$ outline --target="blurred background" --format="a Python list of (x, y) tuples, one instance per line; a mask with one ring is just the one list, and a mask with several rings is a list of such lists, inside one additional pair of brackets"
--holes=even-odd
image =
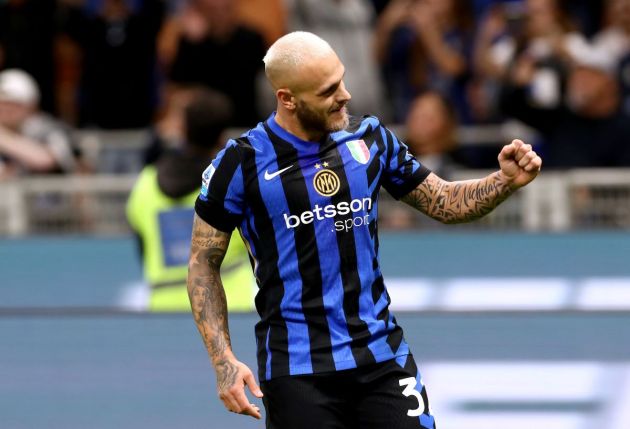
[[(436, 173), (450, 180), (480, 177), (497, 168), (499, 147), (517, 136), (532, 144), (545, 160), (542, 175), (484, 219), (471, 225), (443, 226), (412, 211), (383, 192), (379, 200), (381, 260), (393, 305), (421, 369), (441, 429), (482, 426), (486, 429), (546, 427), (555, 429), (630, 428), (630, 173), (630, 0), (0, 0), (0, 428), (262, 428), (264, 423), (225, 412), (215, 394), (214, 375), (193, 322), (186, 309), (155, 307), (152, 299), (163, 286), (182, 281), (192, 207), (203, 170), (226, 139), (254, 126), (274, 109), (274, 96), (264, 79), (261, 60), (268, 46), (288, 30), (311, 30), (330, 42), (346, 66), (346, 84), (352, 95), (351, 114), (376, 114), (407, 143), (414, 155)], [(254, 367), (256, 315), (251, 310), (251, 290), (237, 290), (230, 326), (237, 356)]]

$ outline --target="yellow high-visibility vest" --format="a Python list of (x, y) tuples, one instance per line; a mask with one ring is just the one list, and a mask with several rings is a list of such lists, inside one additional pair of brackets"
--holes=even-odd
[[(157, 169), (153, 166), (147, 166), (141, 171), (128, 200), (126, 210), (127, 217), (131, 226), (141, 238), (143, 247), (143, 267), (144, 277), (151, 287), (151, 294), (149, 308), (153, 311), (191, 311), (186, 285), (194, 206), (198, 190), (178, 199), (173, 199), (165, 195), (159, 188), (157, 178)], [(254, 311), (255, 283), (253, 277), (247, 251), (241, 237), (237, 234), (233, 234), (221, 268), (221, 277), (230, 311)]]

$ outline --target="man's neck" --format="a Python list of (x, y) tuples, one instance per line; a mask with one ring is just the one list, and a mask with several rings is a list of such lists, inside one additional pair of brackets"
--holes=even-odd
[(317, 132), (304, 129), (296, 117), (284, 114), (279, 109), (275, 117), (275, 121), (281, 128), (304, 141), (319, 142), (325, 137), (327, 133), (318, 131)]

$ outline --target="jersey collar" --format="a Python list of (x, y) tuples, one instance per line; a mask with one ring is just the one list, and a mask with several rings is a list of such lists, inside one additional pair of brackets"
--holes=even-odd
[(284, 140), (291, 144), (297, 149), (302, 151), (315, 152), (319, 150), (320, 146), (319, 142), (315, 142), (303, 140), (289, 132), (280, 126), (275, 119), (276, 113), (277, 112), (273, 112), (267, 120), (266, 122), (270, 129), (278, 136)]

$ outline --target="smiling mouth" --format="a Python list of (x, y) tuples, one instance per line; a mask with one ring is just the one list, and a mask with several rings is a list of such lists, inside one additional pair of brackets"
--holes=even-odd
[(343, 105), (341, 106), (336, 109), (330, 111), (330, 113), (337, 113), (341, 112), (345, 109), (345, 105)]

